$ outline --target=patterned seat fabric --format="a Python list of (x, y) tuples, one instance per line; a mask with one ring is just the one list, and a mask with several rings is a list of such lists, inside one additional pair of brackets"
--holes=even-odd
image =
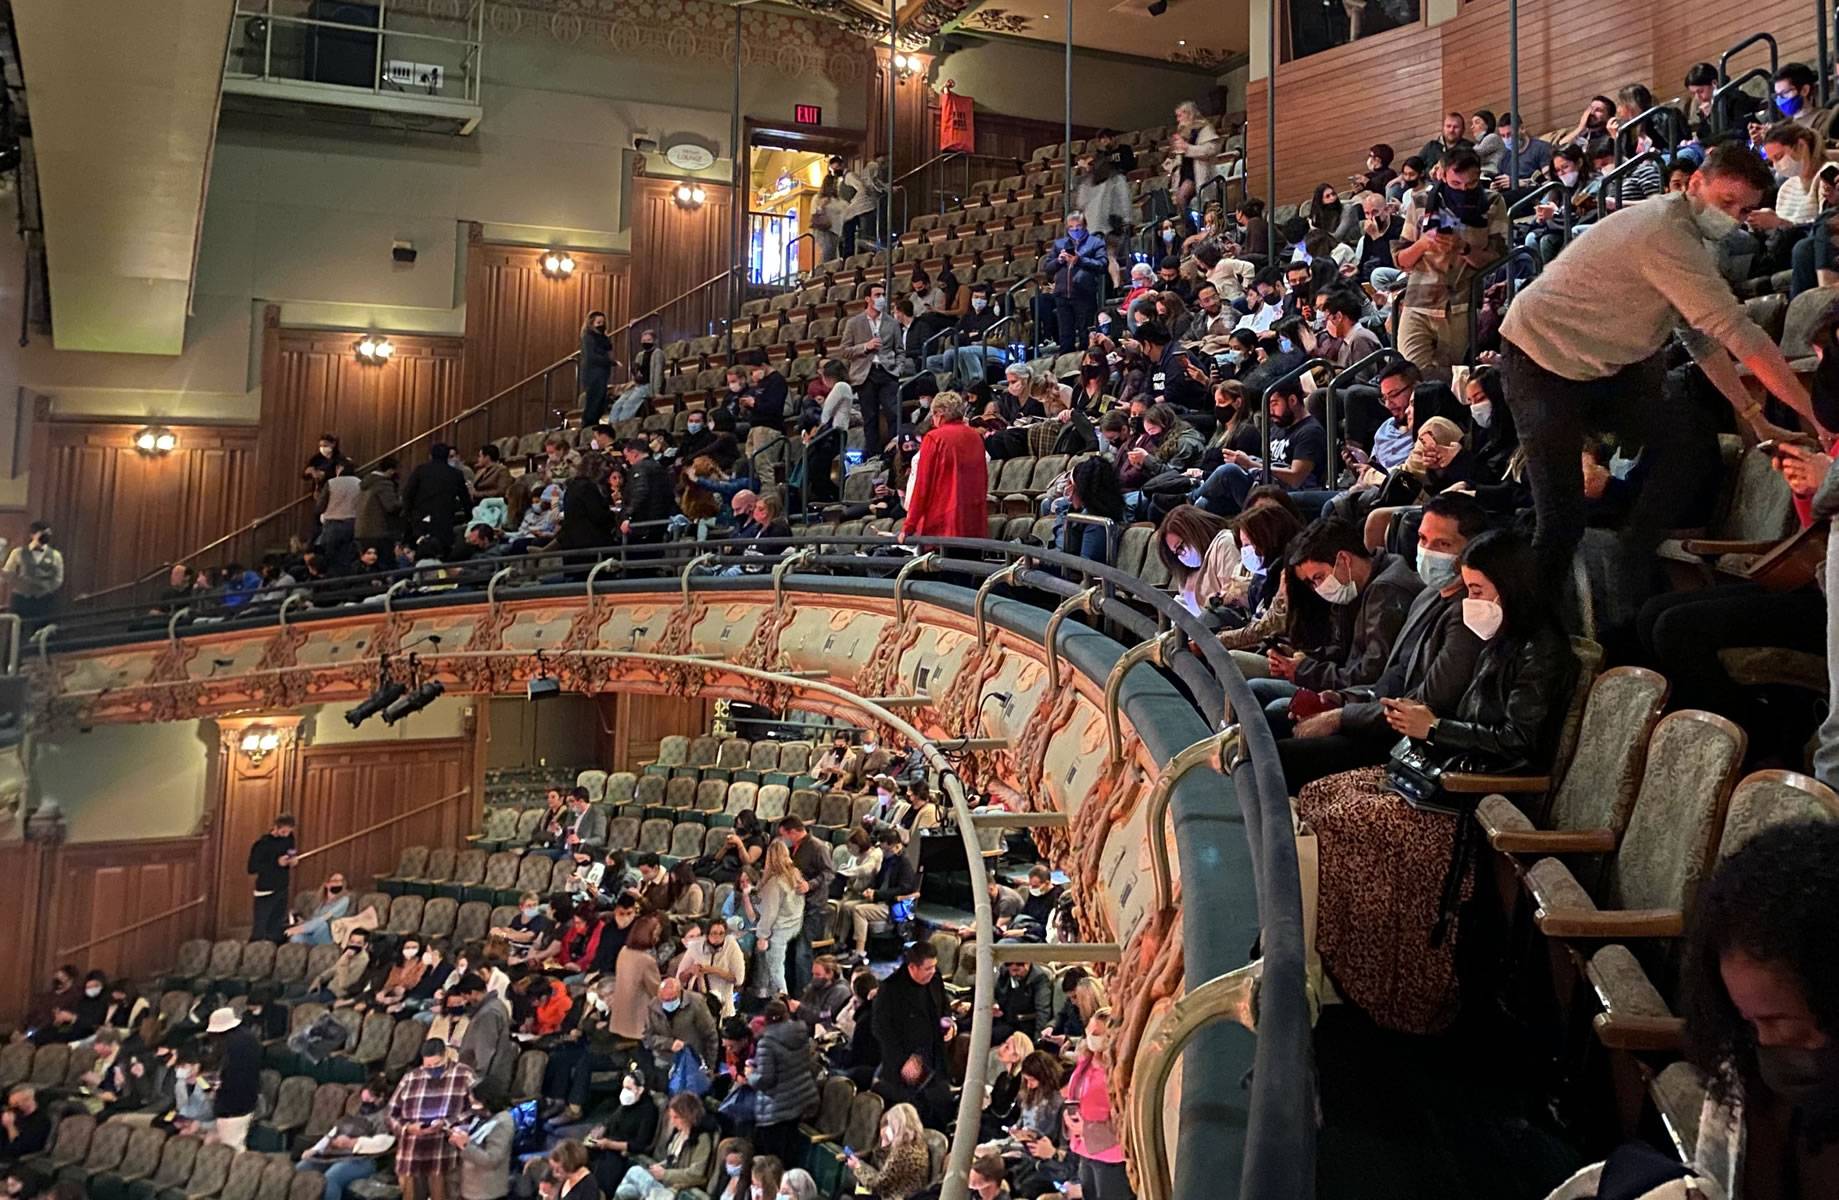
[(664, 805), (671, 808), (684, 809), (693, 807), (699, 785), (697, 781), (688, 777), (676, 777), (668, 781), (665, 794)]
[(458, 907), (453, 934), (453, 939), (462, 944), (483, 939), (489, 930), (490, 905), (483, 901), (468, 901)]
[(723, 812), (728, 786), (725, 782), (715, 779), (704, 779), (696, 788), (694, 807), (699, 811), (708, 812)]
[(162, 1149), (158, 1167), (148, 1181), (151, 1188), (157, 1190), (182, 1188), (193, 1173), (197, 1157), (202, 1147), (202, 1141), (194, 1136), (180, 1136), (167, 1139)]
[(490, 856), (484, 875), (483, 887), (494, 890), (509, 890), (515, 887), (522, 856), (514, 851), (501, 851)]
[(637, 817), (621, 816), (609, 821), (608, 842), (610, 847), (623, 850), (631, 850), (637, 847), (640, 834), (640, 821)]
[(673, 829), (669, 853), (673, 858), (684, 859), (694, 858), (700, 853), (705, 827), (698, 823), (685, 821), (677, 824)]
[(790, 789), (783, 784), (767, 784), (760, 786), (757, 795), (756, 814), (761, 821), (769, 823), (776, 822), (786, 816), (789, 807)]
[(643, 821), (640, 828), (639, 842), (637, 848), (642, 853), (654, 853), (663, 854), (668, 852), (673, 825), (670, 820), (663, 818), (655, 818)]
[(240, 964), (240, 977), (246, 980), (258, 980), (270, 977), (273, 972), (278, 948), (273, 942), (247, 942), (242, 954)]
[(415, 934), (419, 929), (425, 904), (424, 898), (418, 895), (409, 894), (397, 897), (392, 901), (388, 927), (389, 932), (397, 934)]
[(616, 805), (634, 802), (638, 779), (636, 775), (630, 772), (617, 772), (607, 776), (605, 799), (607, 803)]
[(749, 765), (751, 745), (745, 738), (728, 738), (721, 742), (718, 756), (715, 765), (730, 770), (742, 768)]
[(488, 856), (484, 849), (470, 848), (460, 852), (456, 857), (451, 883), (466, 886), (477, 885), (483, 880)]
[(725, 811), (731, 815), (737, 815), (741, 812), (753, 809), (757, 800), (758, 784), (742, 781), (729, 786)]
[(659, 806), (663, 804), (666, 791), (666, 779), (656, 775), (647, 775), (637, 781), (635, 796), (637, 804), (648, 806)]
[(711, 735), (700, 735), (690, 741), (687, 757), (687, 765), (694, 767), (728, 765), (721, 762), (721, 741)]
[(429, 846), (421, 845), (407, 846), (403, 851), (396, 869), (392, 874), (396, 878), (414, 878), (422, 875), (426, 867), (430, 852)]
[(670, 735), (661, 739), (656, 765), (670, 767), (685, 765), (688, 759), (690, 739), (682, 735)]
[(606, 799), (605, 793), (608, 776), (606, 772), (596, 769), (580, 771), (576, 779), (576, 786), (586, 788), (591, 802), (598, 803)]
[(276, 948), (273, 965), (269, 977), (281, 983), (289, 983), (301, 981), (306, 977), (306, 968), (310, 949), (307, 945), (289, 942)]
[(453, 877), (456, 864), (456, 851), (450, 847), (438, 847), (429, 852), (425, 868), (418, 878), (428, 882), (445, 882)]
[(762, 740), (753, 744), (748, 756), (747, 767), (756, 771), (776, 771), (780, 769), (780, 752), (778, 743), (766, 740)]

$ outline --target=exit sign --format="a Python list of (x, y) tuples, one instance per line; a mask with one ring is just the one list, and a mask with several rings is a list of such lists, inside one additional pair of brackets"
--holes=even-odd
[(794, 109), (794, 119), (796, 123), (803, 125), (822, 125), (822, 120), (821, 106), (809, 104), (795, 104)]

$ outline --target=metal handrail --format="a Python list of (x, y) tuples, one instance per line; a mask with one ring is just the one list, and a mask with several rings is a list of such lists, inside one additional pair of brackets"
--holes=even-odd
[[(316, 498), (315, 493), (309, 493), (198, 547), (186, 554), (165, 562), (136, 578), (77, 596), (71, 603), (81, 603), (132, 588), (156, 579), (177, 564), (196, 559), (237, 538), (250, 534)], [(511, 394), (579, 359), (578, 350), (529, 375), (480, 402), (448, 418), (358, 467), (360, 472), (372, 469), (380, 462), (431, 438), (440, 431), (477, 415)]]
[(79, 954), (102, 944), (127, 936), (151, 925), (168, 920), (181, 913), (208, 903), (208, 897), (201, 896), (174, 906), (152, 916), (140, 919), (128, 925), (75, 946), (60, 949), (55, 953), (58, 960), (67, 961)]
[[(1658, 171), (1664, 171), (1667, 163), (1667, 156), (1659, 150), (1650, 150), (1620, 163), (1600, 179), (1597, 194), (1599, 205), (1603, 210), (1599, 220), (1608, 215), (1607, 206), (1604, 202), (1611, 187), (1615, 189), (1614, 196), (1618, 209), (1621, 205), (1621, 190), (1624, 179), (1644, 164), (1653, 163)], [(1567, 242), (1573, 234), (1567, 231)]]
[(1395, 347), (1382, 347), (1342, 369), (1330, 379), (1324, 390), (1324, 426), (1326, 443), (1332, 453), (1338, 444), (1337, 434), (1339, 430), (1338, 391), (1346, 382), (1356, 379), (1370, 367), (1376, 367), (1403, 356)]
[[(1261, 468), (1262, 482), (1269, 484), (1273, 481), (1272, 465), (1270, 461), (1272, 434), (1270, 411), (1270, 398), (1273, 392), (1283, 385), (1300, 379), (1303, 374), (1318, 367), (1334, 368), (1335, 364), (1329, 359), (1312, 356), (1292, 369), (1263, 387), (1260, 398), (1261, 412)], [(1323, 472), (1332, 471), (1332, 464), (1321, 464)]]
[[(1250, 847), (1264, 952), (1259, 1021), (1243, 1174), (1246, 1194), (1272, 1200), (1313, 1195), (1313, 1101), (1308, 1000), (1303, 971), (1303, 934), (1300, 892), (1285, 788), (1268, 724), (1250, 720), (1242, 730), (1248, 753), (1230, 766)], [(1077, 595), (1095, 581), (1130, 597), (1129, 604), (1109, 596), (1089, 596), (1086, 602), (1099, 617), (1119, 621), (1144, 636), (1153, 635), (1160, 621), (1181, 637), (1168, 645), (1168, 668), (1187, 685), (1204, 717), (1218, 729), (1230, 722), (1230, 712), (1257, 713), (1258, 704), (1221, 645), (1169, 595), (1117, 569), (1053, 551), (982, 539), (916, 539), (925, 549), (954, 556), (939, 568), (952, 573), (983, 575), (1004, 569), (985, 560), (986, 554), (1023, 555), (1041, 566), (1021, 571), (1021, 585), (1059, 595)], [(617, 558), (630, 567), (698, 551), (691, 543), (611, 548), (590, 552), (593, 559)], [(1232, 951), (1197, 940), (1189, 943), (1190, 969), (1210, 976), (1232, 969)], [(1198, 1125), (1182, 1132), (1190, 1163), (1199, 1161), (1215, 1147)], [(824, 535), (824, 543), (868, 550), (886, 545), (885, 538)], [(860, 555), (828, 554), (817, 556), (816, 567), (859, 566), (871, 561)], [(477, 602), (479, 597), (451, 591), (423, 597), (421, 603), (434, 606)], [(808, 539), (760, 539), (758, 548), (800, 549)], [(226, 630), (222, 625), (182, 631), (187, 637)], [(979, 980), (994, 972), (979, 952)], [(350, 614), (347, 608), (317, 614), (335, 619)], [(578, 594), (579, 578), (556, 594)], [(489, 652), (462, 652), (438, 658), (476, 657)], [(974, 1139), (975, 1119), (959, 1124)], [(966, 1085), (972, 1105), (980, 1101), (980, 1093)], [(973, 1024), (972, 1041), (989, 1033)], [(982, 1055), (972, 1054), (972, 1066), (981, 1072)], [(730, 664), (720, 664), (723, 671), (747, 673)], [(825, 686), (799, 679), (805, 688)]]
[[(1772, 81), (1774, 72), (1773, 68), (1756, 67), (1735, 78), (1722, 83), (1716, 88), (1711, 99), (1711, 115), (1715, 133), (1721, 133), (1725, 130), (1727, 107), (1723, 102), (1727, 96), (1734, 93), (1748, 95), (1741, 90), (1745, 84), (1754, 80), (1761, 80), (1766, 88)], [(1772, 106), (1772, 99), (1766, 97), (1763, 102)]]
[(1665, 147), (1670, 153), (1684, 138), (1678, 136), (1684, 129), (1684, 116), (1678, 107), (1684, 98), (1676, 97), (1670, 100), (1658, 102), (1634, 117), (1619, 125), (1615, 141), (1617, 163), (1622, 162), (1642, 124), (1650, 119), (1663, 118), (1669, 127)]
[(814, 232), (808, 230), (797, 235), (786, 243), (784, 258), (786, 261), (781, 264), (784, 270), (780, 278), (789, 288), (797, 285), (792, 282), (797, 273), (790, 263), (795, 248), (800, 241), (810, 239), (815, 252), (816, 241)]
[(1769, 72), (1771, 79), (1779, 67), (1779, 57), (1777, 41), (1771, 33), (1763, 31), (1751, 35), (1739, 41), (1728, 48), (1721, 54), (1717, 64), (1718, 78), (1721, 85), (1728, 81), (1729, 77), (1727, 68), (1729, 61), (1744, 50), (1759, 43), (1767, 45), (1769, 50)]
[(1568, 212), (1569, 206), (1568, 197), (1570, 189), (1559, 180), (1552, 180), (1534, 189), (1509, 206), (1507, 215), (1510, 222), (1516, 218), (1524, 216), (1536, 207), (1541, 197), (1555, 190), (1567, 197), (1564, 207)]
[[(1478, 352), (1479, 316), (1483, 294), (1489, 278), (1505, 267), (1511, 272), (1514, 264), (1523, 263), (1529, 265), (1535, 277), (1542, 270), (1543, 260), (1539, 254), (1525, 245), (1515, 245), (1502, 256), (1478, 270), (1469, 283), (1468, 342), (1467, 365), (1474, 366)], [(1631, 160), (1631, 164), (1640, 160)]]
[(627, 335), (638, 324), (657, 316), (673, 305), (715, 284), (727, 279), (732, 273), (733, 268), (728, 268), (717, 274), (667, 300), (648, 311), (633, 318), (612, 332), (611, 336)]

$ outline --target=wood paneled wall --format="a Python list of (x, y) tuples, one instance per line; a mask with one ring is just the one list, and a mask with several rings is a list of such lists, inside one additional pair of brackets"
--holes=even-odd
[[(299, 821), (299, 844), (303, 857), (319, 847), (473, 786), (475, 778), (475, 741), (471, 737), (309, 747), (302, 752), (299, 781), (291, 806)], [(296, 892), (313, 887), (334, 869), (345, 872), (354, 888), (367, 890), (373, 877), (394, 870), (405, 846), (458, 846), (477, 823), (478, 792), (475, 787), (467, 796), (303, 860), (294, 878)]]
[[(360, 362), (353, 351), (362, 334), (280, 326), (278, 308), (270, 307), (267, 314), (262, 369), (262, 417), (259, 455), (262, 511), (267, 512), (307, 493), (300, 471), (322, 432), (339, 435), (343, 452), (363, 464), (433, 427), (467, 406), (462, 380), (463, 339), (387, 332), (395, 356), (380, 366)], [(425, 443), (405, 452), (404, 473), (427, 454)]]
[(715, 701), (695, 697), (621, 696), (599, 697), (601, 703), (611, 705), (610, 725), (612, 729), (611, 770), (637, 770), (639, 764), (656, 758), (661, 740), (667, 735), (707, 731), (713, 721)]
[[(1415, 152), (1438, 132), (1442, 112), (1487, 107), (1497, 112), (1509, 109), (1506, 0), (1469, 0), (1458, 15), (1440, 25), (1403, 28), (1279, 66), (1277, 73), (1277, 202), (1302, 204), (1320, 181), (1345, 187), (1349, 174), (1363, 169), (1365, 149), (1378, 141), (1392, 145), (1400, 159)], [(1571, 129), (1589, 98), (1633, 82), (1646, 83), (1661, 100), (1680, 95), (1687, 66), (1702, 60), (1714, 62), (1726, 47), (1756, 31), (1772, 31), (1779, 41), (1782, 61), (1811, 61), (1815, 35), (1812, 10), (1787, 0), (1654, 0), (1647, 4), (1603, 4), (1577, 0), (1521, 0), (1520, 11), (1520, 101), (1531, 130)], [(1266, 106), (1264, 81), (1255, 79), (1248, 90), (1248, 162), (1254, 194), (1264, 194)], [(1733, 74), (1767, 60), (1754, 49), (1733, 62)]]
[(208, 895), (207, 840), (206, 836), (141, 841), (74, 844), (58, 848), (52, 875), (42, 976), (58, 963), (74, 961), (84, 968), (137, 978), (171, 963), (175, 948), (182, 941), (206, 934), (210, 923), (209, 904), (192, 905), (131, 932), (84, 948), (85, 944)]
[[(921, 206), (920, 195), (935, 195), (938, 190), (963, 195), (970, 181), (999, 178), (1018, 174), (1038, 146), (1064, 142), (1066, 129), (1062, 123), (990, 113), (975, 109), (973, 130), (974, 154), (1008, 160), (995, 162), (952, 160), (921, 177), (925, 186), (917, 190), (909, 209), (912, 216), (931, 209)], [(939, 109), (936, 95), (932, 95), (926, 110), (926, 135), (924, 159), (939, 153)], [(1073, 140), (1090, 139), (1098, 128), (1075, 123), (1073, 127)]]
[[(687, 209), (677, 204), (673, 194), (679, 181), (641, 176), (632, 179), (632, 262), (636, 264), (631, 289), (630, 310), (635, 318), (730, 268), (733, 233), (732, 189), (725, 185), (700, 180), (707, 199), (699, 208)], [(710, 320), (726, 317), (728, 305), (725, 280), (669, 307), (651, 327), (659, 329), (659, 342), (706, 335)], [(624, 352), (616, 342), (616, 353)]]
[(178, 448), (166, 456), (148, 456), (135, 449), (131, 440), (142, 426), (133, 424), (53, 421), (42, 423), (37, 434), (30, 483), (30, 511), (51, 521), (67, 567), (66, 597), (130, 580), (236, 527), (259, 511), (258, 431), (248, 426), (177, 425)]
[[(568, 250), (577, 267), (568, 278), (550, 278), (541, 269), (547, 249), (485, 241), (479, 224), (470, 226), (466, 267), (465, 381), (468, 408), (577, 351), (587, 312), (598, 310), (607, 313), (610, 328), (617, 328), (629, 318), (630, 256), (619, 253)], [(541, 383), (532, 384), (461, 427), (462, 444), (469, 446), (496, 437), (530, 432), (554, 424), (553, 409), (574, 409), (578, 386), (573, 369), (554, 372), (548, 394)]]

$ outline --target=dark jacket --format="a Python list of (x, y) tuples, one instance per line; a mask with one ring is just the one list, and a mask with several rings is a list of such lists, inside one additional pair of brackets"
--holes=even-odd
[(406, 535), (412, 539), (430, 535), (445, 547), (452, 544), (455, 526), (471, 512), (471, 499), (463, 474), (448, 462), (431, 460), (422, 463), (411, 473), (402, 490), (402, 506), (406, 520)]
[(818, 1024), (824, 1024), (834, 1028), (837, 1017), (853, 999), (853, 992), (850, 986), (839, 978), (832, 981), (828, 988), (819, 989), (815, 982), (809, 985), (799, 999), (799, 1007), (793, 1016), (813, 1032)]
[(586, 327), (581, 335), (579, 375), (581, 391), (591, 391), (597, 385), (603, 393), (610, 378), (612, 366), (612, 341), (605, 332)]
[(261, 1042), (257, 1035), (246, 1023), (224, 1035), (219, 1066), (219, 1081), (214, 1100), (214, 1112), (217, 1117), (232, 1117), (248, 1115), (255, 1110), (259, 1097), (263, 1051)]
[[(1105, 237), (1087, 229), (1083, 238), (1077, 244), (1066, 234), (1055, 240), (1043, 265), (1052, 282), (1051, 291), (1057, 295), (1080, 295), (1096, 301), (1101, 281), (1107, 272), (1108, 256)], [(1075, 262), (1069, 265), (1060, 256), (1069, 252), (1076, 256)]]
[(1419, 700), (1436, 712), (1453, 711), (1473, 675), (1476, 660), (1485, 644), (1463, 624), (1461, 591), (1452, 597), (1425, 587), (1413, 601), (1384, 670), (1373, 684), (1348, 690), (1341, 720), (1342, 733), (1386, 735), (1389, 731), (1380, 700), (1386, 698)]
[(916, 869), (904, 854), (885, 854), (871, 889), (874, 901), (878, 903), (890, 903), (900, 897), (919, 891), (919, 882)]
[(1462, 769), (1498, 773), (1534, 772), (1545, 769), (1558, 724), (1568, 707), (1579, 667), (1566, 635), (1550, 624), (1522, 637), (1497, 636), (1479, 655), (1472, 680), (1451, 715), (1437, 720), (1427, 743), (1444, 755), (1445, 765), (1458, 764)]
[(1160, 359), (1150, 364), (1149, 391), (1154, 400), (1168, 402), (1180, 411), (1210, 411), (1212, 406), (1211, 396), (1208, 386), (1192, 378), (1187, 371), (1189, 356), (1181, 349), (1178, 338), (1166, 347)]
[(661, 1068), (667, 1074), (674, 1058), (672, 1042), (681, 1041), (695, 1053), (711, 1074), (720, 1063), (720, 1039), (714, 1017), (708, 1005), (699, 996), (685, 995), (675, 1013), (665, 1013), (661, 1001), (654, 1001), (649, 1009), (643, 1042), (652, 1052)]
[(574, 476), (564, 487), (562, 503), (562, 519), (551, 547), (557, 550), (581, 550), (611, 545), (618, 540), (617, 523), (606, 496), (595, 482), (583, 476)]
[(945, 1066), (943, 1034), (939, 1022), (950, 1014), (942, 979), (936, 974), (930, 983), (923, 985), (916, 982), (904, 964), (896, 969), (877, 991), (872, 1009), (874, 1034), (881, 1051), (881, 1074), (896, 1079), (904, 1063), (916, 1054), (926, 1066), (936, 1069)]
[(768, 1125), (797, 1120), (818, 1103), (818, 1086), (809, 1030), (798, 1020), (785, 1020), (767, 1026), (756, 1043), (754, 1056), (748, 1075), (758, 1095), (757, 1124)]
[(365, 476), (360, 484), (359, 508), (355, 526), (355, 536), (359, 539), (395, 539), (402, 535), (402, 502), (400, 490), (394, 475), (373, 471)]
[(664, 520), (671, 516), (675, 509), (669, 472), (655, 457), (647, 456), (636, 465), (629, 468), (625, 493), (627, 518), (633, 522)]
[(778, 430), (784, 424), (788, 385), (786, 379), (780, 372), (774, 370), (768, 372), (754, 390), (750, 424), (757, 426), (764, 425)]
[(1411, 604), (1424, 585), (1413, 567), (1400, 557), (1380, 550), (1374, 554), (1370, 578), (1351, 608), (1352, 614), (1343, 620), (1337, 611), (1337, 625), (1345, 632), (1339, 643), (1346, 648), (1338, 655), (1330, 657), (1306, 657), (1297, 665), (1294, 681), (1299, 687), (1317, 690), (1336, 690), (1373, 682), (1381, 675)]
[(1041, 967), (1033, 965), (1020, 981), (1012, 976), (1006, 966), (999, 966), (994, 993), (994, 1002), (1001, 1014), (999, 1020), (1011, 1028), (1035, 1037), (1052, 1018), (1052, 981)]
[(254, 877), (254, 891), (261, 892), (285, 891), (289, 885), (290, 869), (280, 864), (279, 858), (295, 850), (296, 842), (294, 835), (282, 836), (270, 833), (257, 839), (251, 846), (247, 866), (248, 873)]

